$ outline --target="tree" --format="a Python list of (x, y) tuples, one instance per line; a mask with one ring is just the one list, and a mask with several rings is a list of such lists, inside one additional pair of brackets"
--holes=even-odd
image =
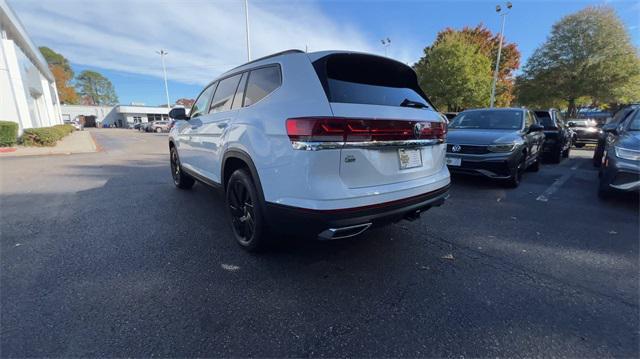
[[(506, 42), (503, 38), (503, 44), (498, 72), (498, 80), (496, 84), (496, 107), (505, 107), (510, 106), (515, 97), (514, 92), (514, 72), (519, 68), (521, 56), (516, 44)], [(449, 28), (439, 32), (434, 43), (437, 44), (450, 34), (459, 33), (468, 41), (477, 45), (480, 51), (490, 59), (492, 72), (495, 68), (500, 38), (499, 34), (494, 34), (481, 23), (475, 27), (465, 27), (459, 31)]]
[(78, 96), (71, 82), (73, 78), (74, 73), (67, 59), (62, 55), (47, 47), (40, 47), (39, 49), (47, 62), (50, 69), (54, 77), (59, 98), (61, 103), (72, 104), (78, 103)]
[(467, 36), (459, 32), (452, 32), (442, 36), (430, 47), (425, 48), (424, 55), (415, 66), (420, 85), (438, 108), (445, 108), (449, 111), (458, 111), (471, 107), (486, 107), (489, 103), (492, 77), (491, 72), (491, 62), (476, 43), (469, 40)]
[(109, 79), (97, 72), (86, 70), (77, 76), (76, 80), (80, 95), (86, 100), (82, 101), (90, 100), (95, 105), (114, 105), (118, 103), (118, 98), (114, 88)]
[(637, 49), (631, 44), (630, 37), (623, 24), (611, 7), (588, 7), (578, 12), (564, 17), (553, 26), (551, 34), (544, 44), (535, 51), (525, 66), (522, 75), (517, 78), (517, 94), (519, 103), (527, 105), (554, 104), (560, 103), (567, 104), (569, 116), (575, 116), (580, 102), (586, 102), (595, 105), (604, 103), (632, 101), (640, 100), (640, 86), (638, 82), (640, 75), (640, 60)]
[(180, 105), (185, 107), (186, 108), (191, 108), (195, 102), (195, 100), (193, 99), (183, 98), (176, 100), (176, 105)]

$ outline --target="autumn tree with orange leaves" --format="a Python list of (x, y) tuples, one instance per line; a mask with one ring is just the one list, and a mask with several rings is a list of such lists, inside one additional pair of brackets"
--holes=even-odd
[[(493, 71), (495, 68), (500, 37), (499, 34), (494, 34), (482, 24), (481, 24), (475, 27), (465, 27), (461, 30), (457, 30), (452, 28), (447, 28), (439, 32), (433, 44), (424, 50), (425, 56), (414, 66), (420, 75), (421, 70), (428, 68), (429, 60), (428, 56), (434, 48), (438, 47), (443, 42), (455, 34), (457, 38), (461, 38), (479, 53), (487, 58), (491, 64), (489, 74), (483, 69), (483, 76), (493, 76)], [(515, 79), (514, 72), (520, 67), (520, 53), (516, 45), (505, 40), (503, 44), (496, 88), (496, 107), (505, 107), (510, 106), (514, 98), (514, 85)], [(456, 59), (450, 59), (452, 62)], [(428, 89), (425, 90), (429, 93)]]
[(79, 100), (78, 94), (70, 81), (74, 78), (74, 74), (67, 59), (63, 56), (47, 47), (40, 47), (39, 49), (47, 62), (50, 69), (54, 77), (60, 102), (64, 104), (77, 104)]

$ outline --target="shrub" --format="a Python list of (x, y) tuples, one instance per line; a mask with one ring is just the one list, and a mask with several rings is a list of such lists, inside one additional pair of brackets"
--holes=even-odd
[(19, 127), (17, 123), (9, 121), (0, 121), (0, 147), (7, 147), (15, 145), (17, 142), (18, 135), (18, 131)]
[(26, 146), (53, 146), (61, 139), (70, 133), (74, 131), (74, 127), (71, 125), (64, 124), (66, 125), (57, 125), (49, 127), (26, 129), (21, 138), (21, 143)]

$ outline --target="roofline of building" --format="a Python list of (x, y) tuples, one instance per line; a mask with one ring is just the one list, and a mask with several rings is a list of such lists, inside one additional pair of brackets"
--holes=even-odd
[(49, 69), (46, 60), (31, 40), (21, 22), (9, 5), (5, 0), (0, 0), (0, 20), (1, 28), (9, 34), (11, 39), (14, 40), (24, 53), (33, 63), (38, 69), (49, 81), (54, 82), (55, 80), (53, 75)]

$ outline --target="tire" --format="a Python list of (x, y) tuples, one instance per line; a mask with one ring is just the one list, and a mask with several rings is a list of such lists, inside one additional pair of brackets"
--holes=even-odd
[(602, 199), (606, 199), (610, 198), (612, 192), (608, 184), (604, 178), (604, 176), (600, 176), (600, 178), (598, 190), (598, 196)]
[(176, 187), (182, 189), (191, 189), (195, 183), (195, 180), (187, 174), (182, 171), (178, 154), (176, 148), (172, 146), (170, 150), (170, 164), (172, 175), (173, 180)]
[(594, 152), (593, 158), (592, 160), (593, 166), (597, 168), (601, 167), (604, 152), (604, 148), (599, 143)]
[(230, 217), (231, 228), (237, 243), (244, 249), (250, 252), (256, 252), (266, 249), (268, 238), (265, 222), (263, 215), (263, 209), (253, 180), (247, 169), (238, 169), (232, 173), (227, 183), (225, 196), (227, 209)]
[(540, 154), (536, 159), (536, 161), (531, 165), (529, 169), (533, 172), (537, 172), (540, 170), (541, 160), (542, 160)]
[(559, 148), (558, 149), (550, 154), (550, 159), (552, 163), (557, 164), (561, 162), (562, 158), (562, 150), (563, 149)]
[(511, 169), (511, 176), (505, 182), (506, 186), (510, 188), (517, 188), (520, 184), (525, 167), (526, 155), (525, 157), (524, 153), (521, 159), (515, 167)]
[(162, 129), (160, 128), (156, 128), (155, 131), (157, 133), (161, 133), (162, 131)]

